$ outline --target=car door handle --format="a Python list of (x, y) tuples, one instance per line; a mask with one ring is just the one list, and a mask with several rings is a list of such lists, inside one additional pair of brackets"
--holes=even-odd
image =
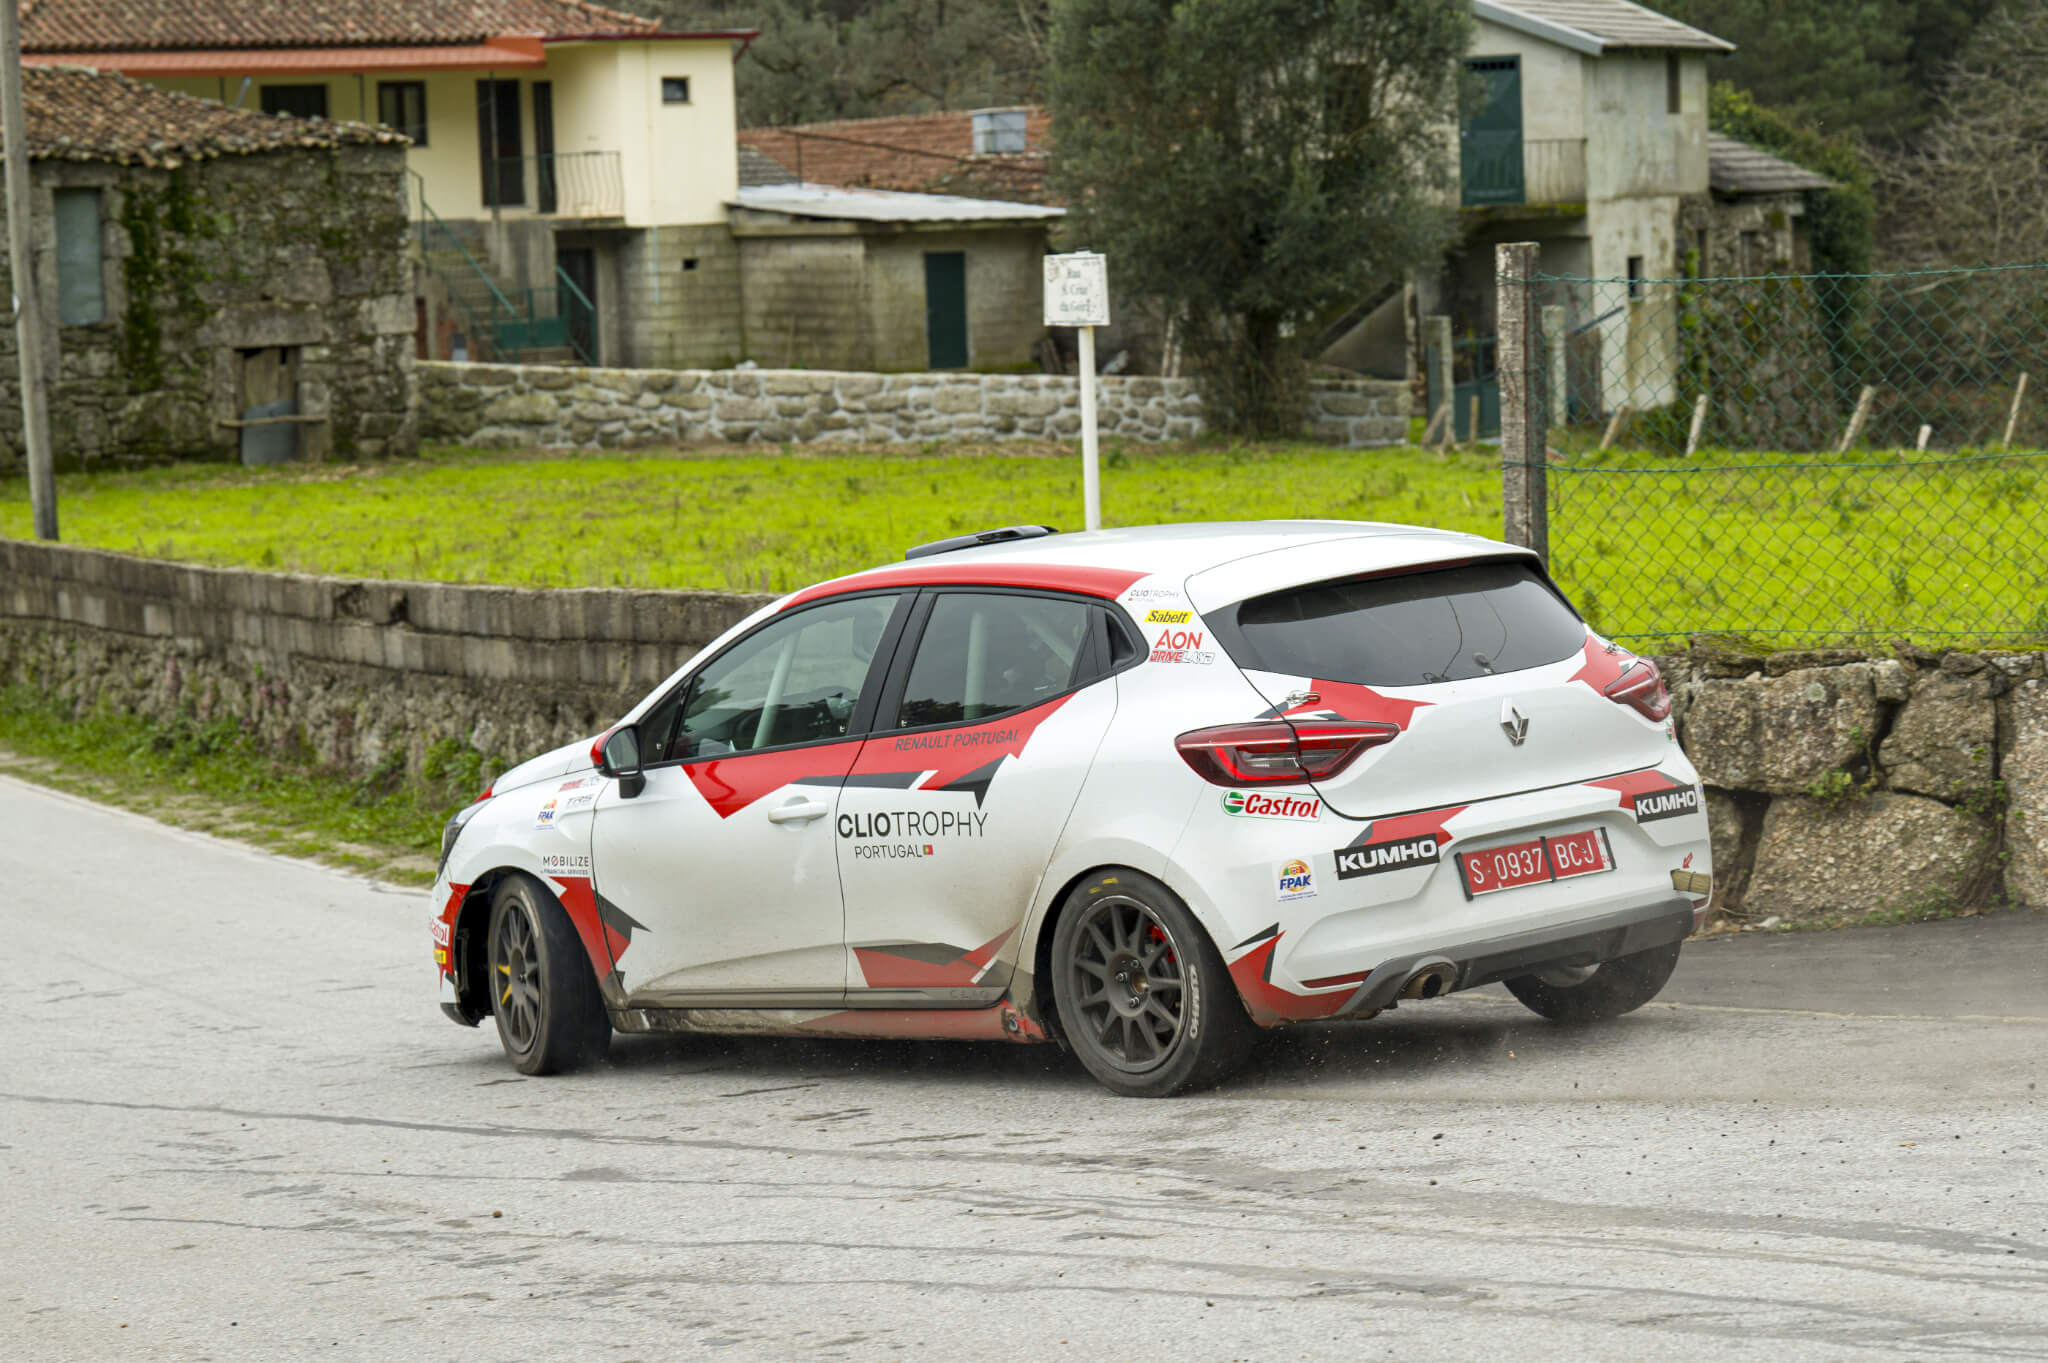
[(767, 815), (768, 821), (780, 824), (789, 822), (806, 821), (827, 815), (831, 808), (823, 803), (806, 800), (795, 800), (770, 810)]

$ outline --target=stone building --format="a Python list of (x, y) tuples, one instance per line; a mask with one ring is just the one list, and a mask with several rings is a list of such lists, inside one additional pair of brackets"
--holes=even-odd
[[(45, 316), (53, 447), (61, 466), (185, 457), (361, 457), (412, 451), (417, 437), (412, 398), (414, 309), (405, 257), (404, 138), (362, 125), (264, 116), (75, 67), (29, 67), (24, 74), (36, 286)], [(0, 464), (15, 467), (23, 457), (15, 329), (0, 330)]]

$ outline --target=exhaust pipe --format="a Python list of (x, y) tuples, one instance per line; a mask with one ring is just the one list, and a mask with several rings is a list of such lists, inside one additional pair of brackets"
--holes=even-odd
[(1455, 986), (1460, 972), (1456, 963), (1442, 957), (1425, 959), (1412, 968), (1397, 991), (1397, 998), (1407, 1000), (1425, 1000), (1449, 993)]

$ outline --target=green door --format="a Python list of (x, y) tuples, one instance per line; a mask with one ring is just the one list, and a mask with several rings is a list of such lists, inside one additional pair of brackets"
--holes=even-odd
[(1460, 128), (1462, 203), (1467, 206), (1518, 205), (1525, 201), (1519, 57), (1468, 59), (1466, 68), (1482, 82), (1485, 91), (1482, 105)]
[(969, 363), (968, 329), (965, 275), (965, 256), (963, 252), (929, 252), (924, 255), (927, 309), (928, 365), (933, 370), (966, 368)]

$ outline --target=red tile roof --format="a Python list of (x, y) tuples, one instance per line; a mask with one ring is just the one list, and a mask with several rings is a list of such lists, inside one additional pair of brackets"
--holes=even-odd
[(873, 188), (1045, 203), (1052, 202), (1045, 188), (1051, 118), (1041, 106), (1027, 106), (1025, 153), (976, 155), (973, 148), (972, 113), (964, 111), (745, 129), (737, 134), (740, 144), (766, 156), (803, 182), (851, 188)]
[(73, 52), (475, 43), (497, 35), (520, 34), (559, 38), (656, 31), (660, 22), (579, 0), (285, 0), (22, 0), (23, 51)]
[(66, 67), (24, 67), (23, 90), (29, 153), (32, 159), (111, 162), (169, 168), (186, 161), (297, 148), (354, 145), (406, 145), (405, 137), (388, 129), (347, 122), (266, 115), (160, 89), (119, 75)]

